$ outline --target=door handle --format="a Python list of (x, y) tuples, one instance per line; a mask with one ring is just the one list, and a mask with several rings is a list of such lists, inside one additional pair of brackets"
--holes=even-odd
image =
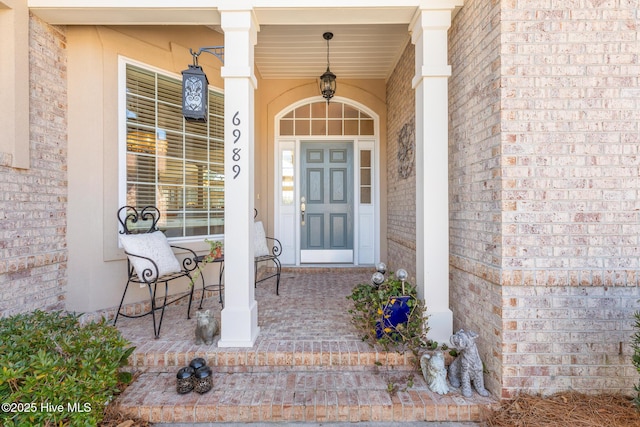
[(305, 222), (306, 200), (304, 196), (302, 197), (301, 198), (300, 210), (301, 212), (301, 225), (304, 226), (305, 224)]

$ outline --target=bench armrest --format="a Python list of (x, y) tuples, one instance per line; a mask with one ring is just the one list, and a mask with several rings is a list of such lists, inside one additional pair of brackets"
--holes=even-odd
[(182, 266), (184, 271), (190, 272), (196, 269), (198, 263), (194, 260), (198, 255), (191, 249), (173, 245), (170, 244), (171, 248), (187, 252), (187, 256), (182, 260)]
[(277, 258), (282, 252), (282, 247), (281, 243), (278, 239), (270, 237), (266, 237), (268, 245), (272, 246), (271, 247), (271, 254), (275, 257)]

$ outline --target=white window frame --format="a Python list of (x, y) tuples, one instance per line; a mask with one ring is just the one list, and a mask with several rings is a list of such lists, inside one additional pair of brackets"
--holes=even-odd
[[(126, 91), (127, 83), (127, 65), (130, 65), (147, 70), (151, 72), (181, 81), (181, 76), (136, 60), (119, 55), (118, 64), (118, 206), (123, 206), (127, 204), (127, 122), (126, 118), (127, 104), (127, 95)], [(224, 240), (224, 234), (208, 234), (206, 235), (197, 235), (174, 237), (168, 239), (173, 242), (201, 242), (205, 239)], [(210, 85), (208, 90), (212, 90), (224, 96), (224, 90)], [(222, 158), (224, 169), (224, 154)]]

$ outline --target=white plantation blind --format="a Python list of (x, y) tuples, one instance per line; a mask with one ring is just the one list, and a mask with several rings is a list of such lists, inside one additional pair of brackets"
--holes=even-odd
[(150, 205), (157, 206), (162, 215), (162, 221), (159, 225), (169, 237), (211, 236), (224, 233), (224, 96), (220, 93), (209, 89), (209, 117), (207, 123), (185, 122), (181, 112), (182, 95), (181, 80), (130, 64), (126, 64), (126, 119), (127, 133), (126, 156), (126, 204), (140, 208)]

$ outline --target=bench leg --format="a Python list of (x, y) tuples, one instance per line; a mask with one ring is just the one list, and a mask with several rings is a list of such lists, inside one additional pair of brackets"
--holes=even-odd
[(154, 282), (154, 286), (152, 291), (151, 284), (149, 283), (147, 284), (149, 291), (151, 299), (151, 311), (154, 333), (154, 337), (157, 339), (159, 336), (159, 327), (156, 326), (156, 319), (155, 315), (156, 307), (155, 301), (157, 286), (157, 282)]
[(128, 280), (119, 305), (114, 321), (114, 327), (116, 324), (123, 304), (124, 298), (125, 300), (126, 293), (128, 289), (129, 283), (130, 285), (130, 280)]
[[(167, 305), (168, 291), (168, 283), (169, 282), (165, 281), (165, 293), (161, 310), (161, 313), (156, 333), (155, 334), (155, 338), (158, 339), (160, 334), (160, 330), (162, 323), (166, 306)], [(154, 325), (154, 330), (155, 328), (155, 308), (153, 313)], [(155, 288), (154, 290), (154, 298), (155, 296)], [(155, 305), (155, 301), (151, 304)], [(155, 285), (156, 289), (157, 287), (157, 283)]]
[(277, 277), (276, 288), (276, 295), (279, 295), (279, 288), (281, 273), (281, 264), (278, 258), (274, 258), (273, 260), (276, 266), (276, 273)]
[[(187, 315), (187, 319), (190, 319), (190, 311), (192, 303), (193, 295), (195, 287), (195, 284), (190, 274), (187, 272), (186, 274), (192, 284), (190, 287), (191, 288), (189, 298)], [(203, 294), (204, 296), (204, 292), (203, 290)], [(202, 304), (202, 300), (201, 298), (201, 302)]]

